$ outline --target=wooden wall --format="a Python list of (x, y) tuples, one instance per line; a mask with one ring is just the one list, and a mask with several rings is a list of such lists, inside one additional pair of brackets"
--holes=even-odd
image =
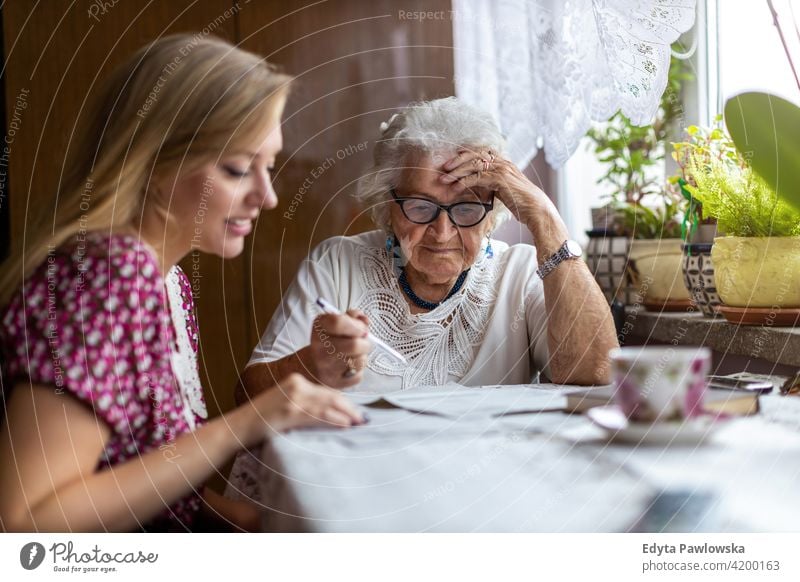
[[(252, 7), (252, 16), (242, 17), (240, 32), (243, 46), (263, 54), (297, 76), (297, 84), (285, 116), (286, 155), (280, 161), (275, 183), (282, 200), (277, 212), (262, 216), (247, 269), (251, 276), (252, 313), (251, 338), (254, 342), (268, 321), (297, 266), (315, 244), (330, 236), (373, 229), (371, 222), (352, 198), (356, 181), (371, 164), (373, 141), (379, 136), (379, 124), (410, 101), (453, 94), (452, 36), (450, 19), (421, 23), (398, 20), (398, 1), (380, 0), (365, 2), (337, 2), (336, 8), (301, 10), (288, 15), (280, 2), (265, 3)], [(449, 10), (449, 2), (402, 2), (404, 10)]]
[[(25, 98), (8, 158), (9, 187), (5, 201), (11, 204), (11, 247), (15, 249), (40, 219), (52, 220), (57, 192), (73, 130), (82, 117), (94, 114), (85, 105), (100, 80), (132, 51), (159, 36), (176, 32), (210, 32), (258, 53), (298, 78), (285, 114), (284, 153), (279, 157), (274, 179), (281, 203), (275, 211), (262, 214), (242, 256), (229, 262), (210, 255), (184, 261), (184, 268), (193, 282), (201, 331), (201, 367), (211, 414), (231, 408), (237, 376), (300, 263), (311, 248), (328, 236), (370, 230), (373, 225), (351, 197), (358, 177), (370, 166), (379, 124), (407, 102), (454, 94), (450, 0), (330, 0), (326, 2), (271, 0), (154, 0), (146, 3), (123, 0), (50, 0), (33, 4), (18, 0), (2, 4), (7, 124), (20, 94)], [(540, 159), (526, 170), (529, 176), (550, 192), (551, 177)], [(510, 224), (503, 229), (509, 239), (530, 240), (523, 228)], [(435, 12), (439, 17), (422, 21), (407, 18), (414, 11)]]
[[(370, 163), (372, 147), (380, 123), (409, 101), (453, 94), (452, 38), (449, 1), (332, 0), (327, 2), (219, 0), (130, 2), (126, 0), (50, 0), (33, 4), (20, 0), (3, 3), (4, 50), (6, 57), (6, 121), (18, 96), (23, 92), (28, 100), (10, 150), (9, 163), (12, 249), (17, 247), (39, 218), (52, 219), (59, 182), (64, 171), (64, 157), (78, 119), (92, 114), (84, 104), (103, 76), (137, 47), (162, 35), (182, 31), (209, 31), (264, 55), (298, 78), (286, 112), (284, 154), (279, 158), (275, 181), (281, 200), (278, 210), (263, 214), (243, 256), (224, 264), (216, 257), (203, 256), (196, 271), (189, 258), (183, 266), (195, 278), (206, 394), (212, 413), (230, 408), (236, 377), (299, 264), (310, 248), (330, 235), (363, 231), (372, 227), (351, 197), (355, 180)], [(445, 11), (446, 18), (421, 22), (403, 18), (398, 10)], [(315, 178), (311, 173), (329, 158), (336, 162)], [(310, 176), (313, 182), (302, 195), (299, 190)], [(285, 214), (294, 200), (296, 208), (289, 219)]]

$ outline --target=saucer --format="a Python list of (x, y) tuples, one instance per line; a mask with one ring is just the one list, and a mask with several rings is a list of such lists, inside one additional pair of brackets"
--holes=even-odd
[(717, 311), (725, 317), (729, 323), (745, 325), (753, 325), (782, 326), (793, 327), (800, 324), (800, 309), (794, 308), (768, 308), (746, 307), (735, 307), (724, 305), (717, 306)]
[(613, 405), (590, 408), (586, 414), (593, 423), (606, 431), (607, 435), (615, 441), (640, 444), (669, 445), (699, 445), (708, 438), (725, 420), (713, 415), (704, 415), (696, 418), (679, 421), (648, 423), (630, 421), (618, 406)]

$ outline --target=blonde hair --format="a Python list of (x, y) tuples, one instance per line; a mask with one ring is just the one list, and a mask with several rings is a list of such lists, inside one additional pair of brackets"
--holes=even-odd
[(69, 174), (59, 189), (57, 212), (48, 228), (39, 228), (17, 256), (10, 259), (0, 282), (0, 305), (5, 305), (18, 287), (46, 258), (49, 249), (64, 244), (82, 233), (133, 224), (147, 206), (166, 214), (166, 201), (146, 197), (150, 180), (180, 166), (182, 172), (192, 172), (228, 149), (250, 143), (270, 124), (279, 120), (292, 77), (280, 73), (260, 56), (242, 50), (218, 38), (187, 34), (179, 34), (161, 38), (141, 48), (113, 72), (100, 91), (91, 112), (68, 156)]

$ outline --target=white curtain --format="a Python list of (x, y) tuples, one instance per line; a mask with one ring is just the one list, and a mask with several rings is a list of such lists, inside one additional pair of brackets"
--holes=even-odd
[(457, 96), (492, 113), (508, 141), (510, 158), (524, 168), (543, 146), (547, 162), (554, 168), (562, 166), (575, 150), (593, 121), (605, 121), (620, 109), (637, 125), (650, 124), (657, 110), (660, 98), (666, 86), (671, 44), (694, 24), (695, 0), (453, 0), (456, 91)]

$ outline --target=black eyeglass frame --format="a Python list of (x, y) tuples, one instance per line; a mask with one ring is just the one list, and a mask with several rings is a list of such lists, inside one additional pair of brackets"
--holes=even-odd
[[(442, 210), (446, 212), (449, 219), (454, 226), (461, 228), (470, 228), (479, 224), (487, 217), (489, 212), (493, 210), (494, 197), (495, 193), (493, 191), (490, 203), (464, 201), (455, 203), (450, 205), (442, 205), (426, 198), (416, 197), (398, 197), (395, 190), (391, 188), (390, 192), (394, 200), (400, 207), (402, 212), (406, 219), (413, 223), (422, 225), (432, 223), (438, 218)], [(484, 213), (477, 222), (467, 225), (461, 225), (456, 223), (451, 213), (451, 209), (464, 204), (479, 205), (484, 208)], [(436, 212), (430, 220), (423, 222), (419, 222), (411, 219), (406, 212), (404, 206), (404, 202), (415, 200), (426, 202), (437, 207)]]

